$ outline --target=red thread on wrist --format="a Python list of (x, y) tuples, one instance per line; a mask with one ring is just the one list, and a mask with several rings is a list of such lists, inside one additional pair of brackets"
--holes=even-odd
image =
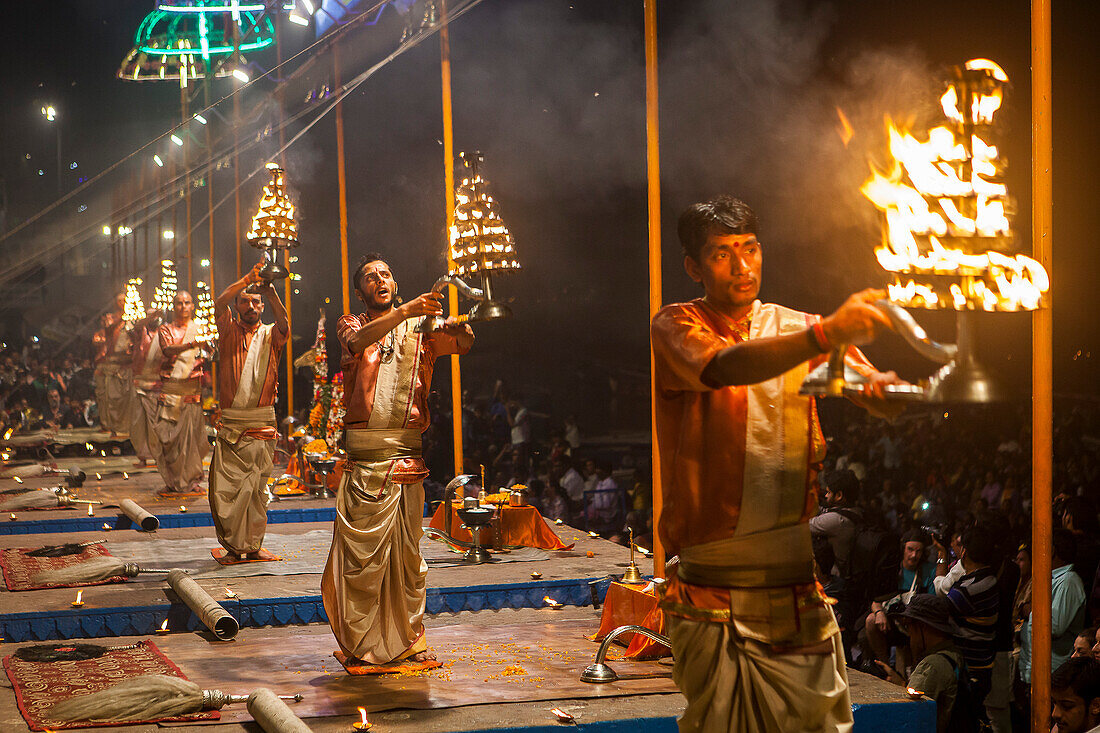
[(811, 330), (818, 349), (823, 353), (827, 353), (833, 349), (832, 345), (825, 333), (821, 321), (817, 321), (812, 325)]

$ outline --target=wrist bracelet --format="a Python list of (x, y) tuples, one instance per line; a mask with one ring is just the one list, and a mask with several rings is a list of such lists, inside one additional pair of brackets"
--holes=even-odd
[(826, 353), (832, 351), (833, 347), (825, 333), (821, 321), (816, 321), (812, 326), (810, 330), (815, 344), (819, 351)]

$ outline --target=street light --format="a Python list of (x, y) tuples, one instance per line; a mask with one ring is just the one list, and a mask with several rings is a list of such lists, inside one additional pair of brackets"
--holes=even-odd
[(41, 113), (49, 123), (52, 123), (55, 129), (56, 136), (57, 158), (57, 189), (59, 195), (62, 191), (62, 165), (61, 142), (61, 131), (56, 108), (51, 103), (41, 107)]

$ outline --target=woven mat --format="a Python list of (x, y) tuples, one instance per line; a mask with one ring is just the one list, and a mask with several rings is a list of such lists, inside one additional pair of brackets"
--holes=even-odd
[(103, 544), (95, 544), (82, 548), (79, 553), (57, 557), (37, 557), (29, 556), (23, 553), (39, 548), (13, 548), (5, 549), (0, 552), (0, 564), (7, 590), (18, 591), (52, 588), (100, 585), (110, 583), (124, 582), (126, 578), (119, 576), (97, 581), (60, 584), (55, 583), (45, 584), (35, 584), (31, 581), (37, 574), (47, 570), (55, 570), (85, 562), (93, 558), (112, 555)]
[[(152, 536), (138, 540), (122, 542), (108, 541), (107, 546), (114, 555), (144, 567), (173, 567), (187, 570), (193, 578), (228, 578), (276, 575), (321, 574), (328, 557), (332, 536), (332, 529), (318, 529), (305, 533), (292, 535), (266, 534), (263, 545), (266, 549), (282, 558), (281, 562), (253, 562), (222, 566), (211, 557), (210, 550), (214, 538), (174, 539), (163, 539)], [(420, 550), (429, 568), (462, 566), (461, 555), (451, 551), (442, 542), (432, 541), (425, 537), (420, 542)], [(542, 549), (523, 548), (509, 552), (494, 554), (499, 562), (524, 562), (550, 559), (550, 554)], [(163, 583), (163, 575), (140, 575), (131, 581)]]
[[(180, 669), (163, 655), (152, 641), (144, 640), (136, 648), (111, 651), (96, 659), (44, 663), (19, 660), (10, 655), (3, 658), (3, 665), (14, 689), (19, 709), (31, 730), (101, 727), (114, 724), (54, 721), (45, 717), (52, 705), (75, 696), (99, 691), (118, 684), (128, 679), (146, 675), (168, 675), (187, 679)], [(126, 724), (151, 723), (165, 721), (220, 720), (219, 711), (206, 711), (188, 715), (150, 720), (126, 721)]]

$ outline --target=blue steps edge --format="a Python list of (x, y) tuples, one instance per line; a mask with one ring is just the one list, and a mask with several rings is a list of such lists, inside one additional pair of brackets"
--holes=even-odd
[[(117, 530), (131, 529), (141, 531), (126, 515), (120, 514), (96, 516), (73, 516), (34, 520), (18, 519), (14, 521), (0, 522), (0, 535), (11, 535), (102, 531), (106, 529)], [(309, 522), (331, 522), (335, 520), (335, 507), (268, 509), (268, 524), (304, 523)], [(171, 514), (156, 515), (162, 529), (197, 527), (214, 527), (212, 516), (209, 512), (178, 512)], [(424, 517), (430, 516), (429, 507), (425, 504)], [(28, 512), (21, 512), (25, 517)]]
[[(18, 642), (147, 635), (155, 633), (167, 617), (169, 631), (197, 631), (205, 628), (194, 613), (182, 602), (149, 606), (91, 608), (0, 614), (0, 634), (5, 642)], [(433, 614), (513, 608), (545, 608), (544, 596), (548, 596), (565, 605), (587, 606), (602, 602), (610, 584), (610, 577), (598, 578), (582, 578), (471, 586), (428, 588), (426, 594), (426, 613)], [(241, 627), (284, 626), (328, 622), (320, 595), (292, 597), (219, 600), (220, 605), (236, 619)]]
[[(936, 709), (934, 701), (924, 699), (917, 701), (853, 705), (854, 733), (933, 733), (936, 729)], [(678, 733), (677, 716), (662, 716), (585, 722), (581, 721), (569, 725), (569, 729), (581, 733), (636, 733), (641, 730), (650, 733)], [(540, 724), (526, 726), (520, 725), (497, 728), (463, 729), (454, 733), (554, 733), (562, 730), (562, 724)]]

